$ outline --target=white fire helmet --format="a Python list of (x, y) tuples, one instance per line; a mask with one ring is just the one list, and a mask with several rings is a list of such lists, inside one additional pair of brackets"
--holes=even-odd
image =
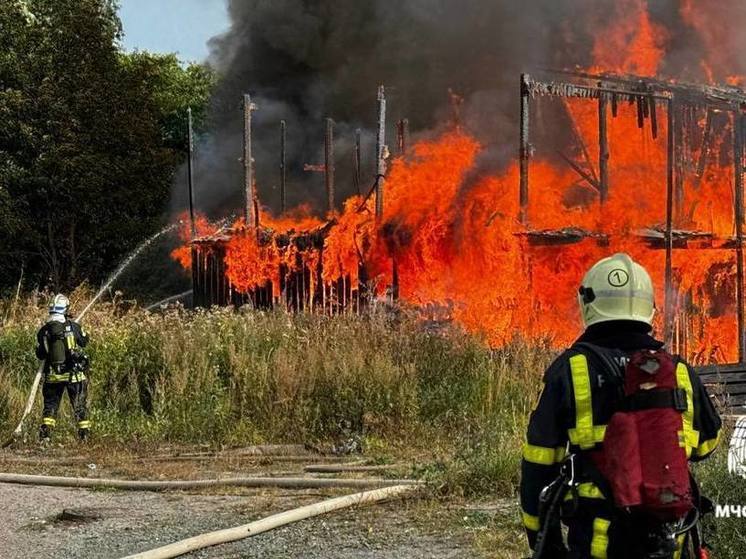
[(59, 314), (64, 315), (67, 313), (69, 306), (69, 300), (65, 295), (61, 294), (56, 294), (53, 298), (49, 306), (49, 314)]
[(582, 318), (586, 328), (594, 324), (616, 320), (625, 320), (636, 321), (651, 325), (655, 312), (654, 291), (651, 279), (645, 268), (632, 260), (630, 256), (624, 253), (617, 253), (594, 264), (584, 277), (578, 297)]

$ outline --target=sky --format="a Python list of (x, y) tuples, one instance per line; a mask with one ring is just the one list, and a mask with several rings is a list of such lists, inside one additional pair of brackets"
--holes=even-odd
[(212, 37), (228, 29), (229, 21), (225, 0), (120, 0), (120, 16), (124, 32), (123, 47), (128, 51), (136, 49), (162, 53), (176, 52), (183, 62), (203, 61), (208, 55), (207, 41)]

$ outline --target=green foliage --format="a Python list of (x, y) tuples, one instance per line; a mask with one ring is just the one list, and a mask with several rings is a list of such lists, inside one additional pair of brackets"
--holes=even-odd
[(200, 66), (181, 67), (175, 57), (143, 53), (123, 54), (117, 49), (121, 31), (114, 4), (107, 0), (12, 0), (0, 3), (0, 143), (0, 254), (5, 264), (0, 271), (0, 290), (18, 281), (18, 270), (23, 266), (30, 281), (59, 288), (76, 285), (84, 278), (98, 283), (135, 245), (158, 229), (169, 197), (174, 170), (183, 158), (186, 107), (194, 106), (199, 125), (214, 78), (210, 70)]

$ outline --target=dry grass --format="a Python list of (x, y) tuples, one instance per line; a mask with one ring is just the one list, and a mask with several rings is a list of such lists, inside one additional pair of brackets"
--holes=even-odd
[[(527, 417), (539, 389), (540, 375), (551, 353), (519, 344), (494, 352), (473, 336), (454, 328), (432, 333), (411, 317), (383, 315), (323, 317), (305, 314), (237, 312), (227, 309), (192, 312), (177, 309), (157, 315), (111, 303), (99, 306), (85, 317), (85, 325), (92, 337), (91, 403), (97, 443), (106, 446), (158, 445), (162, 443), (203, 444), (218, 448), (266, 442), (331, 442), (357, 436), (369, 454), (381, 460), (401, 456), (427, 464), (421, 473), (437, 481), (442, 489), (466, 494), (490, 492), (512, 495), (517, 479), (520, 445)], [(6, 318), (0, 343), (0, 426), (8, 434), (21, 410), (37, 364), (33, 355), (34, 334), (44, 317), (44, 307), (28, 300), (12, 309), (8, 301), (0, 312)], [(74, 435), (66, 412), (59, 430), (62, 438)], [(29, 422), (29, 439), (33, 439), (37, 417)]]

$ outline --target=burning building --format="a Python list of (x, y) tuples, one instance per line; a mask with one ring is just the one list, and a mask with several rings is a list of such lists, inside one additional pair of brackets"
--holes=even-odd
[[(409, 143), (403, 120), (398, 126), (398, 148), (392, 157), (385, 146), (385, 98), (379, 93), (375, 175), (366, 186), (361, 178), (358, 141), (355, 174), (350, 180), (361, 193), (336, 203), (333, 121), (325, 120), (324, 164), (306, 165), (307, 170), (324, 172), (327, 211), (323, 219), (306, 210), (285, 211), (285, 156), (280, 154), (282, 212), (278, 218), (261, 206), (261, 186), (256, 184), (251, 163), (251, 100), (244, 102), (244, 217), (221, 229), (201, 227), (189, 246), (180, 251), (181, 259), (193, 272), (196, 305), (241, 304), (329, 313), (360, 311), (373, 300), (398, 300), (433, 316), (454, 321), (498, 346), (516, 338), (547, 341), (558, 346), (571, 342), (580, 327), (575, 298), (577, 284), (590, 263), (612, 252), (626, 251), (650, 270), (658, 290), (657, 333), (697, 365), (744, 362), (743, 271), (743, 112), (746, 96), (732, 77), (727, 85), (699, 85), (657, 78), (664, 56), (661, 35), (639, 2), (628, 2), (638, 7), (594, 40), (594, 64), (584, 71), (556, 72), (536, 71), (516, 79), (514, 114), (515, 157), (498, 168), (484, 166), (485, 147), (456, 116), (436, 134)], [(682, 2), (681, 17), (697, 30), (702, 23), (700, 10), (690, 1)], [(746, 382), (730, 391), (739, 401), (746, 399)], [(280, 126), (283, 147), (285, 127)]]

